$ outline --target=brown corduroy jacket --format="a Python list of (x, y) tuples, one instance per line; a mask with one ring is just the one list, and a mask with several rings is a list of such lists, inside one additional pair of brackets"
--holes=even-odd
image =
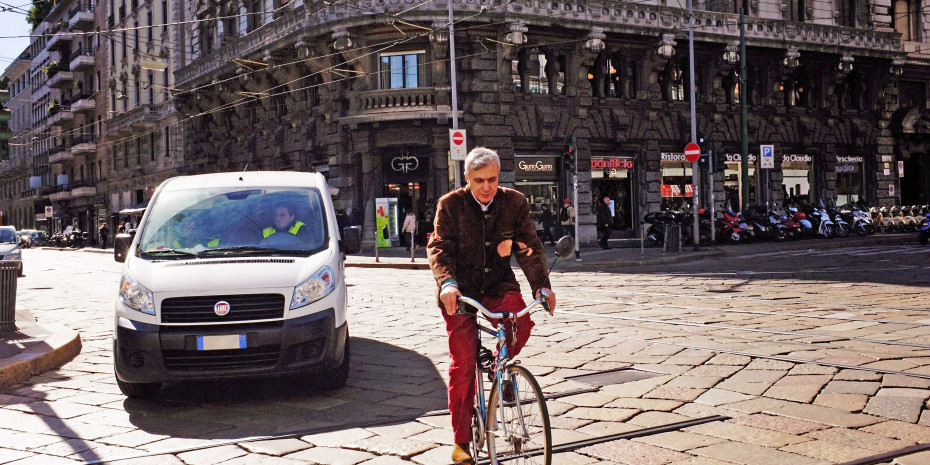
[(439, 200), (434, 223), (434, 231), (427, 245), (427, 253), (430, 265), (437, 283), (437, 298), (439, 286), (448, 279), (454, 279), (463, 295), (477, 299), (487, 296), (501, 296), (510, 291), (521, 291), (511, 266), (511, 254), (516, 255), (517, 261), (530, 283), (533, 296), (542, 287), (550, 287), (547, 270), (546, 257), (542, 244), (537, 237), (534, 223), (530, 217), (528, 202), (523, 194), (513, 189), (499, 187), (486, 213), (467, 188), (460, 188), (445, 195)]

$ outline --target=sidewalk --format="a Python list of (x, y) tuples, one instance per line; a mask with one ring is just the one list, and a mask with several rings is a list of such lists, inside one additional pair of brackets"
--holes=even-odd
[(38, 375), (63, 365), (81, 352), (81, 336), (75, 331), (59, 325), (45, 324), (41, 327), (36, 324), (33, 316), (27, 309), (17, 308), (15, 314), (16, 331), (0, 332), (0, 390), (28, 381), (32, 376)]

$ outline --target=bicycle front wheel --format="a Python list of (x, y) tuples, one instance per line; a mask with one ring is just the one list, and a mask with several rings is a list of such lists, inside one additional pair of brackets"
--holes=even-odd
[[(507, 368), (507, 373), (511, 381), (510, 386), (505, 382), (504, 387), (509, 389), (512, 395), (504, 393), (502, 403), (496, 381), (492, 387), (487, 415), (487, 448), (492, 464), (512, 464), (551, 465), (552, 446), (550, 423), (544, 396), (537, 382), (530, 372), (520, 365), (514, 365)], [(501, 378), (507, 380), (506, 375)]]

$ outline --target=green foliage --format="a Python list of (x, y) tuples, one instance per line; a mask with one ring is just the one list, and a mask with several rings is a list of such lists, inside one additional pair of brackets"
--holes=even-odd
[(33, 5), (26, 16), (26, 21), (31, 24), (34, 30), (45, 18), (51, 11), (54, 6), (57, 2), (57, 0), (33, 0)]

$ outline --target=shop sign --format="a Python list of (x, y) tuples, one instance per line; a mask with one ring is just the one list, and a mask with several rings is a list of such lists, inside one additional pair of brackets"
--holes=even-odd
[[(742, 158), (740, 153), (727, 153), (726, 156), (727, 162), (741, 162)], [(755, 162), (757, 158), (756, 154), (748, 154), (748, 160), (751, 162)]]
[(859, 173), (859, 166), (855, 164), (839, 164), (835, 166), (835, 171), (838, 173)]
[[(661, 193), (662, 197), (682, 197), (681, 189), (681, 185), (676, 185), (662, 184), (661, 187)], [(685, 197), (693, 197), (693, 185), (687, 184), (685, 187)]]
[(607, 170), (611, 171), (618, 170), (630, 170), (634, 168), (634, 159), (608, 158), (596, 159), (592, 158), (591, 163), (591, 171), (600, 170)]
[(846, 164), (863, 163), (863, 156), (837, 156), (837, 163)]
[(687, 162), (684, 153), (661, 153), (661, 161), (674, 161)]
[(537, 180), (556, 180), (556, 175), (557, 157), (517, 157), (515, 167), (515, 176), (516, 180), (526, 180), (530, 179)]
[(904, 178), (904, 166), (903, 161), (898, 161), (898, 177)]
[(429, 180), (429, 172), (428, 168), (429, 162), (428, 157), (412, 155), (407, 153), (393, 154), (385, 154), (382, 160), (385, 182), (390, 183), (419, 182), (424, 182)]
[(805, 154), (786, 154), (783, 159), (783, 162), (806, 162), (808, 163), (812, 161), (811, 155)]

